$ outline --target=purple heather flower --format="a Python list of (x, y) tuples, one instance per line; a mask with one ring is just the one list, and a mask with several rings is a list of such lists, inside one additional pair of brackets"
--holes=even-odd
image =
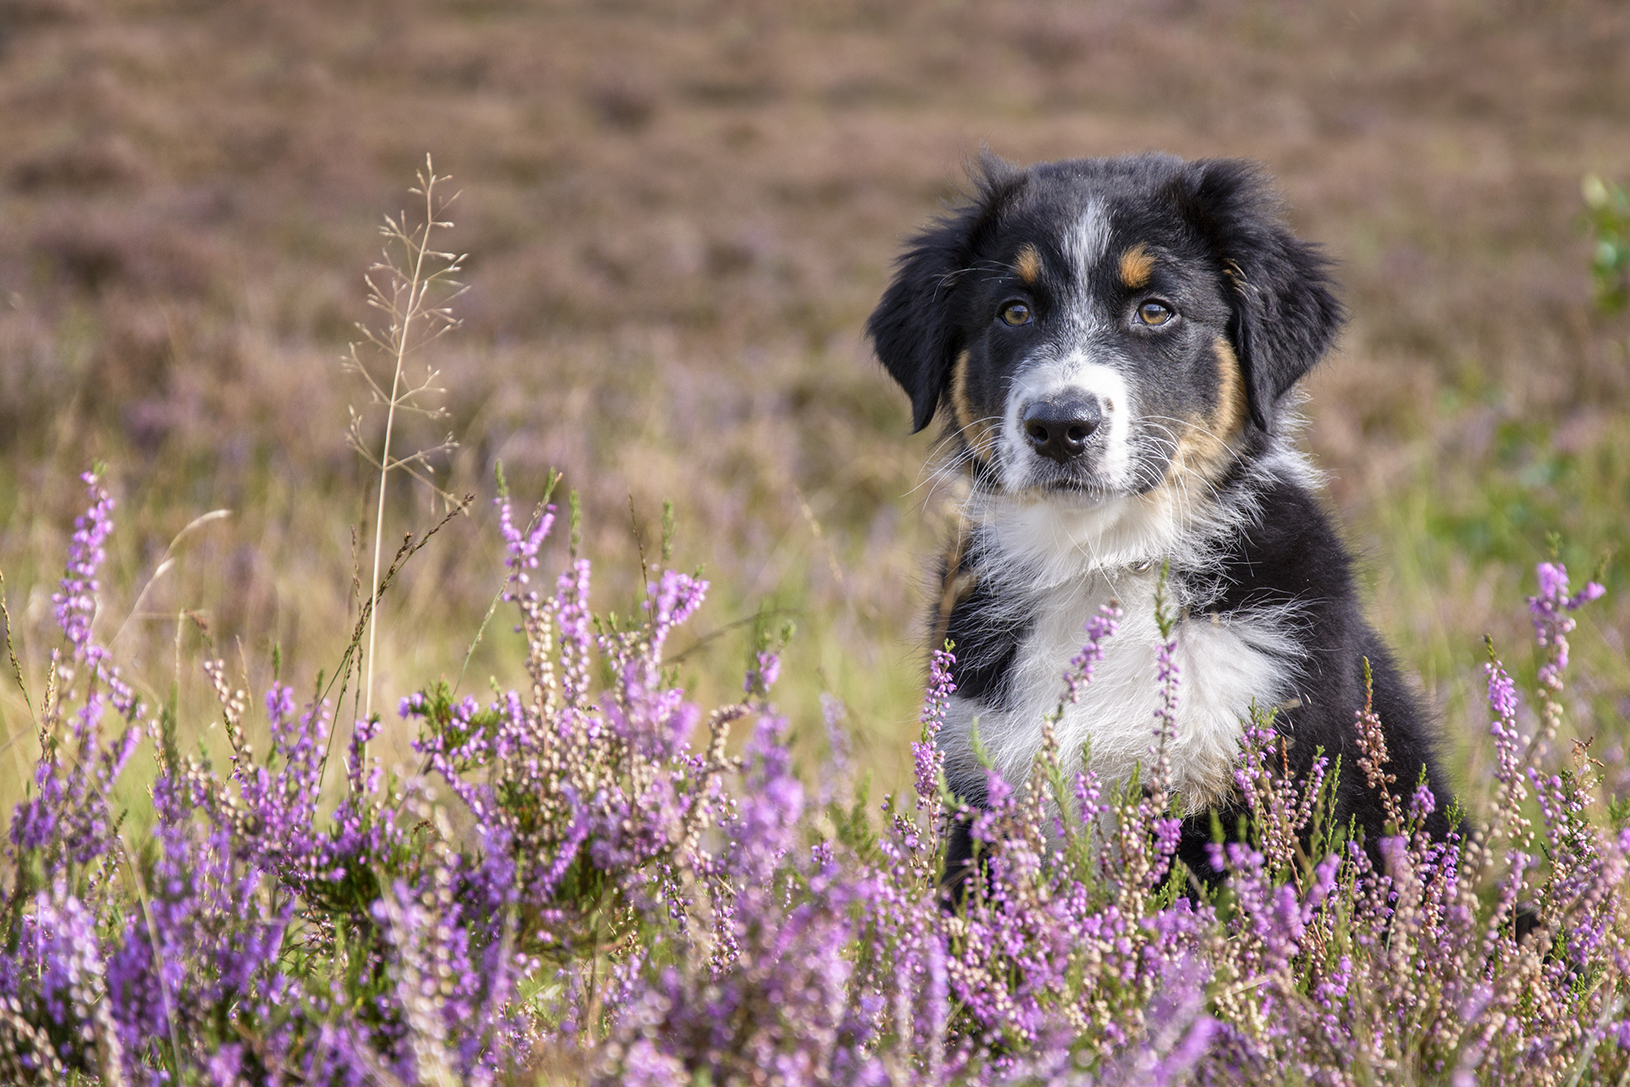
[(754, 666), (747, 671), (743, 685), (743, 691), (748, 695), (761, 698), (768, 697), (770, 690), (778, 680), (781, 668), (779, 655), (773, 652), (761, 651), (756, 654)]
[(956, 689), (952, 668), (956, 659), (950, 649), (938, 648), (931, 655), (928, 684), (921, 716), (922, 731), (919, 738), (912, 746), (915, 773), (914, 780), (918, 806), (928, 813), (932, 826), (937, 828), (940, 809), (940, 782), (943, 771), (944, 755), (937, 742), (937, 735), (944, 723), (950, 700)]
[(75, 520), (66, 573), (52, 599), (57, 622), (68, 640), (74, 661), (83, 661), (94, 656), (90, 626), (96, 612), (97, 572), (105, 557), (105, 544), (114, 527), (111, 515), (115, 502), (94, 473), (86, 472), (81, 476), (91, 499), (91, 507)]
[(1496, 661), (1483, 665), (1488, 678), (1488, 700), (1497, 718), (1507, 728), (1513, 727), (1516, 714), (1520, 704), (1515, 689), (1515, 682)]
[(1087, 637), (1080, 651), (1072, 658), (1064, 676), (1067, 700), (1072, 704), (1078, 701), (1080, 689), (1091, 681), (1096, 665), (1103, 660), (1103, 643), (1118, 631), (1123, 612), (1118, 602), (1111, 601), (1103, 605), (1082, 627)]
[(1540, 592), (1529, 600), (1529, 608), (1538, 644), (1552, 649), (1551, 659), (1541, 666), (1539, 679), (1543, 690), (1560, 690), (1560, 674), (1567, 669), (1569, 659), (1568, 635), (1577, 623), (1569, 613), (1602, 596), (1606, 592), (1602, 585), (1591, 581), (1576, 596), (1568, 596), (1569, 580), (1566, 570), (1561, 564), (1541, 563), (1535, 568)]
[[(115, 784), (142, 739), (143, 708), (105, 650), (91, 639), (91, 620), (95, 613), (96, 572), (105, 555), (104, 544), (113, 527), (109, 515), (114, 502), (92, 473), (83, 477), (92, 503), (88, 511), (77, 519), (66, 574), (54, 599), (57, 618), (70, 644), (71, 663), (61, 663), (60, 653), (53, 651), (62, 685), (57, 712), (74, 702), (75, 664), (85, 664), (83, 700), (69, 719), (73, 750), (66, 765), (59, 732), (41, 735), (45, 748), (33, 774), (33, 796), (16, 806), (9, 835), (14, 852), (43, 852), (48, 864), (62, 858), (79, 865), (88, 865), (114, 849), (117, 823), (110, 802)], [(129, 724), (120, 738), (104, 746), (101, 735), (104, 707), (108, 702)]]
[[(709, 587), (709, 582), (670, 570), (664, 572), (656, 585), (649, 587), (655, 596), (644, 603), (652, 616), (650, 640), (650, 652), (653, 659), (658, 659), (669, 633), (690, 618), (700, 606)], [(773, 653), (759, 653), (758, 658), (759, 669), (764, 678), (765, 689), (773, 685), (779, 672), (779, 661)]]
[(542, 507), (527, 530), (517, 529), (513, 523), (511, 505), (506, 496), (493, 500), (499, 509), (499, 526), (507, 551), (506, 566), (510, 569), (512, 583), (525, 587), (529, 580), (527, 571), (538, 566), (538, 553), (553, 524), (555, 508), (552, 504)]
[(587, 559), (578, 559), (558, 576), (554, 610), (555, 617), (560, 629), (560, 649), (561, 680), (564, 687), (567, 704), (575, 706), (588, 695), (590, 660), (595, 644), (592, 628), (592, 615), (588, 606), (591, 569)]
[(1419, 825), (1436, 810), (1436, 799), (1427, 782), (1419, 782), (1410, 802), (1409, 816), (1412, 824)]

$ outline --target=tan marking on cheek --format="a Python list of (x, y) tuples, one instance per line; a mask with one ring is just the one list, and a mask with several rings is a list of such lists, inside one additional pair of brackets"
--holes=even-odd
[(1190, 421), (1188, 430), (1178, 439), (1177, 448), (1167, 471), (1167, 481), (1178, 483), (1197, 478), (1210, 482), (1220, 477), (1231, 459), (1231, 451), (1227, 443), (1214, 433), (1203, 418), (1196, 418)]
[(958, 355), (954, 365), (951, 395), (954, 416), (960, 432), (964, 439), (980, 459), (987, 461), (991, 459), (995, 446), (995, 435), (989, 420), (976, 415), (969, 396), (967, 387), (970, 354), (965, 350)]
[(1129, 289), (1141, 289), (1149, 283), (1154, 265), (1154, 259), (1144, 244), (1138, 243), (1122, 253), (1119, 263), (1119, 275), (1122, 282)]
[(1037, 249), (1032, 245), (1026, 245), (1019, 250), (1015, 259), (1014, 268), (1020, 279), (1028, 285), (1034, 286), (1040, 279), (1042, 268), (1040, 255)]
[(1219, 383), (1217, 406), (1212, 419), (1213, 429), (1224, 438), (1231, 438), (1243, 428), (1248, 414), (1248, 407), (1243, 372), (1233, 348), (1225, 338), (1219, 336), (1214, 343), (1217, 360)]
[(1221, 336), (1214, 341), (1219, 384), (1215, 408), (1209, 415), (1193, 418), (1177, 441), (1177, 447), (1167, 472), (1167, 481), (1174, 484), (1195, 476), (1210, 483), (1221, 477), (1233, 461), (1232, 441), (1242, 431), (1247, 415), (1243, 373), (1231, 345)]

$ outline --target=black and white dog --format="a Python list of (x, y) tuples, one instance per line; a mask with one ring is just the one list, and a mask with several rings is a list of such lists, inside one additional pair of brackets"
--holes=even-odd
[[(1355, 818), (1373, 844), (1383, 828), (1383, 807), (1357, 767), (1355, 712), (1364, 705), (1366, 659), (1396, 783), (1406, 803), (1424, 767), (1437, 803), (1427, 829), (1447, 834), (1448, 783), (1435, 756), (1429, 724), (1361, 610), (1347, 552), (1317, 496), (1318, 475), (1292, 441), (1291, 388), (1324, 354), (1343, 320), (1324, 258), (1285, 227), (1271, 183), (1252, 163), (1149, 155), (1014, 167), (987, 155), (975, 173), (972, 198), (915, 237), (867, 327), (881, 362), (911, 397), (915, 430), (943, 414), (952, 464), (968, 482), (960, 523), (944, 562), (933, 642), (954, 641), (957, 691), (942, 739), (951, 788), (974, 804), (983, 800), (986, 781), (969, 743), (972, 722), (996, 767), (1014, 785), (1026, 778), (1088, 618), (1113, 597), (1125, 613), (1092, 682), (1056, 728), (1062, 752), (1089, 747), (1092, 764), (1106, 781), (1124, 780), (1151, 749), (1158, 695), (1154, 592), (1164, 567), (1169, 604), (1181, 617), (1175, 632), (1181, 683), (1176, 734), (1168, 750), (1177, 790), (1189, 807), (1181, 855), (1200, 874), (1215, 810), (1231, 828), (1238, 819), (1232, 768), (1251, 707), (1275, 708), (1293, 771), (1306, 771), (1318, 749), (1341, 762), (1337, 819)], [(965, 830), (953, 840), (946, 874), (954, 877), (969, 848)]]

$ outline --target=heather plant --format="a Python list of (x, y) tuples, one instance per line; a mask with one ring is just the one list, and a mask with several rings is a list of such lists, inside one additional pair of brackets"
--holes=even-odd
[[(593, 611), (589, 560), (572, 555), (548, 590), (534, 580), (556, 510), (547, 501), (522, 523), (506, 494), (495, 505), (530, 686), (478, 700), (437, 684), (402, 698), (400, 717), (417, 728), (418, 774), (388, 773), (366, 749), (382, 723), (366, 717), (350, 728), (341, 796), (325, 803), (320, 783), (335, 713), (280, 681), (254, 700), (213, 660), (203, 665), (218, 694), (225, 761), (181, 752), (173, 705), (148, 714), (92, 635), (99, 567), (115, 504), (91, 474), (56, 607), (64, 638), (38, 711), (41, 749), (30, 797), (11, 814), (0, 959), (0, 1056), (6, 1081), (134, 1083), (860, 1082), (893, 1083), (1577, 1082), (1618, 1078), (1630, 1068), (1625, 881), (1630, 840), (1599, 763), (1556, 755), (1574, 613), (1602, 592), (1542, 563), (1530, 609), (1542, 661), (1530, 712), (1498, 659), (1487, 666), (1495, 781), (1485, 818), (1443, 842), (1422, 833), (1432, 791), (1394, 778), (1371, 710), (1353, 722), (1360, 765), (1393, 814), (1385, 839), (1370, 844), (1331, 824), (1327, 762), (1295, 780), (1270, 718), (1249, 723), (1234, 775), (1249, 816), (1245, 838), (1215, 844), (1216, 891), (1176, 861), (1178, 807), (1162, 755), (1183, 685), (1167, 651), (1144, 777), (1100, 783), (1082, 752), (1060, 752), (1049, 729), (1029, 779), (1010, 783), (991, 770), (986, 807), (974, 811), (946, 792), (936, 735), (952, 692), (952, 646), (933, 657), (913, 791), (873, 807), (837, 752), (815, 794), (795, 768), (787, 721), (770, 702), (781, 664), (768, 648), (753, 656), (739, 701), (705, 713), (678, 688), (664, 649), (702, 602), (707, 582), (674, 570), (651, 576), (638, 618), (614, 620)], [(140, 749), (153, 757), (152, 831), (126, 831), (117, 784)], [(1086, 685), (1120, 618), (1113, 607), (1092, 618), (1059, 693), (1062, 703)], [(979, 859), (959, 896), (940, 886), (941, 855), (954, 820), (966, 821)]]

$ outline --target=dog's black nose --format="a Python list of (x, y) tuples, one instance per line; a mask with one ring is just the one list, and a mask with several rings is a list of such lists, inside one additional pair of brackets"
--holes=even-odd
[(1076, 394), (1038, 400), (1027, 406), (1023, 419), (1023, 428), (1031, 447), (1039, 454), (1063, 463), (1081, 456), (1085, 451), (1088, 440), (1101, 423), (1102, 414), (1097, 397)]

